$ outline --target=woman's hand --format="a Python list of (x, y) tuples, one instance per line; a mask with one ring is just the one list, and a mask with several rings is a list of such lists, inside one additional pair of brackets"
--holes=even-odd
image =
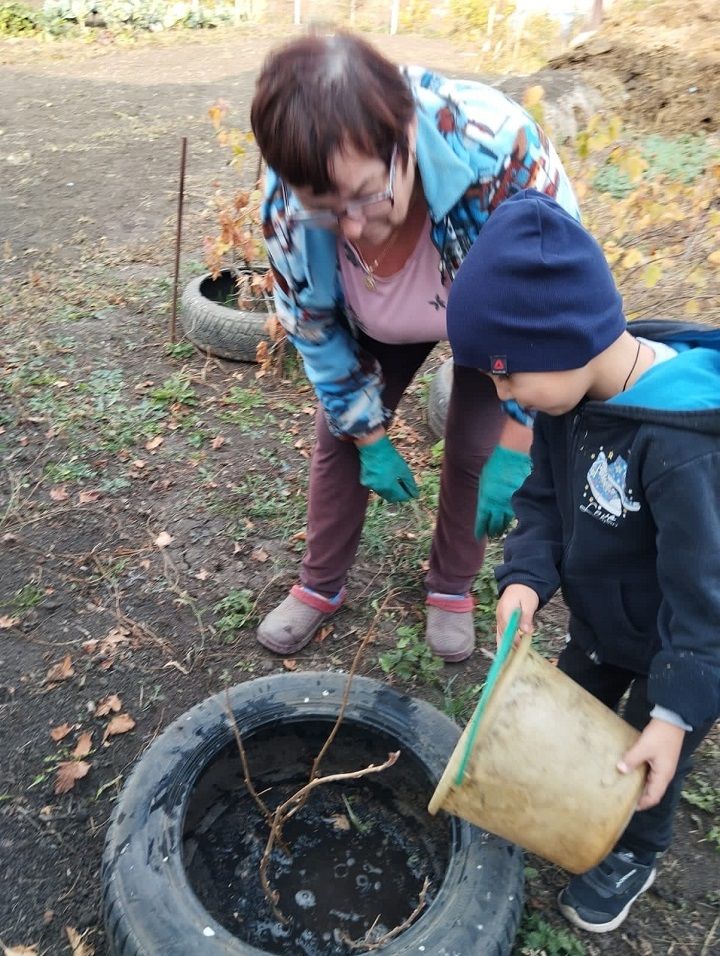
[(373, 441), (356, 440), (360, 459), (360, 483), (375, 492), (389, 502), (404, 502), (418, 496), (419, 491), (408, 465), (382, 429), (382, 434)]
[[(522, 609), (519, 625), (519, 630), (522, 634), (531, 633), (534, 629), (534, 616), (539, 604), (539, 598), (536, 592), (530, 587), (520, 584), (510, 584), (503, 592), (498, 602), (496, 610), (497, 633), (496, 638), (498, 646), (502, 637), (512, 613), (518, 606)], [(514, 647), (519, 643), (519, 638), (516, 638)]]
[(684, 738), (685, 730), (660, 719), (653, 718), (648, 723), (635, 745), (626, 752), (616, 767), (622, 773), (629, 773), (645, 762), (649, 765), (648, 776), (637, 809), (644, 810), (656, 805), (662, 798), (675, 773)]

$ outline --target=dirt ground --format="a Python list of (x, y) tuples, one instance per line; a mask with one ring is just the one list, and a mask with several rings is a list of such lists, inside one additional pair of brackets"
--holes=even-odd
[[(350, 588), (350, 599), (331, 629), (292, 662), (281, 662), (254, 643), (254, 625), (292, 583), (302, 546), (308, 455), (312, 439), (312, 395), (301, 377), (255, 379), (255, 369), (167, 348), (180, 136), (189, 137), (182, 281), (201, 270), (201, 235), (210, 228), (206, 204), (212, 181), (229, 182), (205, 112), (218, 96), (230, 101), (244, 125), (255, 72), (273, 37), (222, 35), (151, 40), (133, 45), (7, 42), (0, 46), (0, 309), (3, 320), (0, 517), (0, 880), (0, 938), (5, 945), (33, 945), (49, 956), (72, 952), (65, 926), (77, 930), (98, 955), (106, 951), (99, 916), (99, 864), (104, 834), (114, 801), (139, 754), (178, 714), (226, 685), (284, 668), (346, 669), (379, 593), (392, 597), (362, 672), (383, 680), (377, 656), (394, 648), (398, 626), (417, 629), (421, 619), (421, 583), (437, 469), (422, 412), (428, 379), (420, 379), (405, 401), (396, 430), (401, 447), (424, 478), (422, 501), (414, 511), (374, 505)], [(611, 939), (574, 935), (586, 954), (719, 956), (720, 950), (719, 852), (709, 835), (718, 817), (709, 812), (720, 765), (717, 736), (703, 749), (679, 817), (675, 845), (663, 861), (657, 884)], [(488, 665), (489, 640), (469, 662), (398, 684), (463, 718)], [(377, 42), (394, 58), (455, 70), (475, 61), (468, 52), (420, 37), (377, 37)], [(564, 874), (537, 860), (528, 860), (527, 909), (560, 930), (553, 901)], [(542, 640), (551, 656), (561, 644), (564, 611), (556, 605), (546, 614)], [(82, 759), (91, 769), (65, 793), (56, 793), (59, 772)], [(698, 66), (685, 56), (675, 58), (677, 88), (691, 86)], [(479, 627), (490, 631), (485, 575), (479, 586)], [(646, 50), (647, 68), (668, 79), (668, 60)], [(707, 129), (717, 124), (717, 76), (707, 112)], [(619, 90), (628, 79), (619, 71), (608, 89)], [(647, 115), (660, 116), (660, 95)]]

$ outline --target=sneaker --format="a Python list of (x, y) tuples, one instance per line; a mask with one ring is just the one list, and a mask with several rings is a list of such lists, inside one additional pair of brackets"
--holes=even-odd
[(259, 643), (274, 652), (285, 656), (295, 653), (307, 645), (320, 627), (344, 603), (345, 587), (333, 598), (327, 598), (301, 585), (295, 585), (282, 603), (268, 614), (259, 625), (256, 636)]
[(619, 848), (612, 852), (598, 865), (587, 872), (573, 878), (567, 887), (560, 892), (558, 899), (559, 910), (573, 925), (590, 932), (601, 933), (613, 931), (622, 924), (635, 900), (654, 883), (656, 875), (655, 854), (649, 863), (643, 863), (630, 851)]
[(433, 652), (447, 662), (459, 662), (468, 658), (473, 652), (475, 641), (473, 614), (473, 597), (462, 595), (448, 595), (430, 591), (426, 599), (427, 615), (425, 640)]

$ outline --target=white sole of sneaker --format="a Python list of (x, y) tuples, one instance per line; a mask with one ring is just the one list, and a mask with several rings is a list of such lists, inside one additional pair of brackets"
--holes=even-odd
[(618, 928), (625, 920), (632, 906), (639, 896), (653, 885), (656, 877), (656, 869), (652, 869), (645, 883), (637, 893), (627, 904), (621, 912), (613, 919), (604, 924), (590, 923), (586, 921), (570, 906), (562, 902), (562, 890), (557, 899), (559, 909), (563, 916), (572, 924), (586, 931), (599, 934), (610, 932)]

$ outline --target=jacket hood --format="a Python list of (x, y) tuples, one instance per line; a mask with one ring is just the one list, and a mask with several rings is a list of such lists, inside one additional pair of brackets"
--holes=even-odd
[(640, 377), (630, 390), (615, 396), (603, 404), (616, 415), (711, 434), (720, 434), (720, 329), (695, 324), (669, 321), (642, 320), (628, 323), (628, 331), (635, 336), (666, 344), (679, 352), (672, 360), (654, 365)]

